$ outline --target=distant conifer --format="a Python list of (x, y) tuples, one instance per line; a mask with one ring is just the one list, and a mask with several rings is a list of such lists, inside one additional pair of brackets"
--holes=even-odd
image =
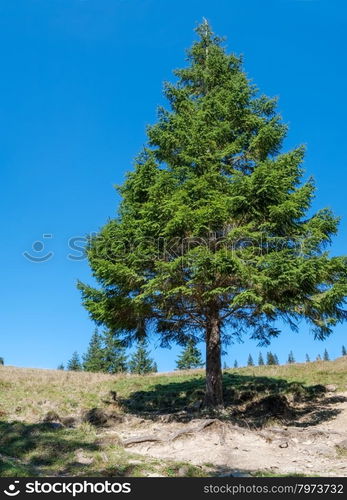
[(147, 349), (147, 343), (144, 338), (143, 340), (138, 341), (138, 345), (136, 350), (133, 354), (129, 362), (129, 366), (131, 373), (138, 374), (144, 374), (154, 372), (156, 367), (153, 360), (149, 357), (149, 353)]
[(123, 373), (127, 372), (128, 368), (127, 357), (124, 345), (120, 339), (114, 334), (111, 331), (107, 330), (102, 334), (102, 349), (103, 371), (107, 373), (113, 374), (118, 373)]
[(287, 362), (288, 364), (292, 364), (295, 363), (295, 359), (293, 353), (293, 351), (289, 351), (291, 352), (289, 353)]
[(247, 366), (252, 366), (250, 367), (254, 366), (254, 362), (252, 357), (251, 354), (249, 354), (247, 362)]
[(267, 357), (266, 364), (269, 365), (275, 365), (279, 363), (276, 363), (276, 355), (275, 355), (270, 351), (268, 352), (267, 353)]
[(327, 349), (325, 349), (323, 355), (323, 360), (326, 361), (330, 361), (330, 359)]
[(87, 352), (83, 357), (83, 370), (91, 372), (101, 372), (105, 371), (104, 362), (104, 354), (102, 344), (102, 339), (100, 334), (99, 334), (97, 329), (95, 329), (90, 341)]
[(72, 371), (80, 371), (82, 370), (82, 366), (77, 351), (75, 351), (70, 359), (67, 364), (67, 370)]
[(197, 347), (197, 343), (193, 339), (189, 339), (185, 348), (181, 354), (176, 361), (176, 365), (178, 370), (182, 370), (198, 368), (202, 367), (204, 364), (201, 357), (201, 352)]

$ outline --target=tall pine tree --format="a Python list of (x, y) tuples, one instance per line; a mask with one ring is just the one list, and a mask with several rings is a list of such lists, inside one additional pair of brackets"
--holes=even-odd
[(265, 364), (264, 361), (262, 353), (260, 351), (258, 358), (258, 364), (259, 366), (263, 366)]
[(342, 349), (342, 356), (346, 356), (347, 355), (347, 351), (345, 346), (343, 344)]
[(198, 368), (202, 367), (204, 363), (203, 363), (200, 352), (198, 348), (194, 339), (189, 339), (185, 348), (177, 360), (176, 365), (178, 370), (182, 370)]
[(279, 153), (287, 128), (276, 111), (276, 100), (260, 94), (243, 70), (241, 58), (224, 50), (221, 39), (214, 35), (208, 23), (204, 23), (197, 28), (198, 39), (188, 53), (188, 66), (175, 72), (178, 81), (164, 85), (170, 109), (160, 108), (158, 122), (148, 129), (148, 145), (138, 157), (133, 171), (119, 190), (122, 200), (118, 215), (104, 226), (98, 235), (90, 239), (87, 254), (98, 288), (79, 283), (84, 305), (98, 325), (102, 323), (113, 331), (121, 330), (128, 343), (146, 335), (149, 325), (160, 337), (162, 347), (174, 342), (184, 345), (193, 334), (206, 343), (206, 385), (205, 406), (217, 406), (223, 404), (221, 358), (222, 344), (246, 334), (263, 346), (280, 333), (276, 320), (281, 319), (295, 330), (300, 319), (304, 317), (311, 326), (315, 338), (323, 339), (330, 334), (334, 325), (347, 317), (344, 307), (346, 292), (346, 258), (329, 256), (325, 248), (337, 230), (338, 220), (327, 208), (307, 216), (315, 189), (312, 179), (301, 184), (304, 150), (301, 146), (289, 152)]
[(330, 361), (330, 359), (327, 349), (325, 348), (323, 355), (323, 360), (326, 361)]

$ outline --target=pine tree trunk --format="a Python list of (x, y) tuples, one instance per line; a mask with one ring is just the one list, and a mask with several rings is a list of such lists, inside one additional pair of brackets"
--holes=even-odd
[(206, 381), (205, 406), (212, 407), (223, 406), (223, 401), (222, 377), (221, 360), (221, 348), (220, 325), (220, 321), (218, 312), (213, 312), (207, 323), (206, 332)]

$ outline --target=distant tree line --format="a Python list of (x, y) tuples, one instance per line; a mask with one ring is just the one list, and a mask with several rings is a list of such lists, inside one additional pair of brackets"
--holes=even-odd
[[(126, 348), (122, 342), (109, 331), (105, 331), (100, 334), (96, 328), (92, 336), (86, 353), (81, 358), (76, 350), (72, 355), (71, 359), (67, 363), (65, 368), (69, 371), (76, 371), (99, 372), (112, 374), (129, 372), (132, 373), (143, 374), (157, 371), (157, 365), (150, 356), (147, 347), (147, 343), (145, 339), (138, 341), (137, 348), (129, 359), (126, 353)], [(60, 364), (57, 369), (64, 370), (64, 364)]]
[[(279, 365), (279, 359), (277, 355), (270, 351), (266, 353), (265, 361), (262, 352), (259, 353), (257, 365), (259, 366), (270, 365)], [(315, 361), (330, 361), (330, 356), (326, 348), (322, 355), (318, 354), (315, 359)], [(296, 362), (293, 351), (291, 350), (288, 355), (287, 359), (286, 364), (292, 364)], [(253, 356), (249, 354), (246, 365), (249, 367), (252, 367), (256, 365), (254, 361)], [(342, 356), (347, 356), (347, 349), (343, 344), (341, 351)], [(305, 360), (307, 363), (311, 361), (310, 355), (306, 353)], [(237, 360), (234, 360), (233, 367), (238, 369), (239, 365)], [(224, 362), (224, 369), (228, 368), (227, 362)]]
[[(67, 371), (77, 371), (100, 372), (112, 374), (129, 372), (135, 374), (139, 374), (154, 373), (158, 371), (157, 364), (150, 356), (146, 339), (139, 340), (137, 344), (137, 348), (129, 358), (126, 352), (126, 348), (120, 340), (109, 331), (105, 331), (100, 334), (96, 328), (92, 336), (86, 353), (81, 358), (76, 350), (66, 365)], [(198, 349), (197, 344), (193, 339), (189, 339), (185, 347), (179, 356), (176, 362), (177, 370), (182, 370), (200, 368), (204, 366), (200, 350)], [(57, 368), (59, 370), (65, 370), (64, 364), (60, 364)]]
[[(130, 357), (126, 353), (126, 348), (122, 342), (109, 331), (105, 331), (100, 334), (96, 328), (92, 336), (86, 353), (80, 359), (79, 354), (75, 351), (66, 365), (67, 371), (77, 371), (100, 372), (112, 374), (119, 373), (123, 373), (144, 374), (157, 372), (157, 364), (150, 356), (146, 339), (138, 341), (137, 348)], [(185, 347), (176, 360), (176, 370), (185, 370), (202, 368), (204, 364), (200, 350), (197, 346), (197, 342), (190, 338)], [(267, 351), (264, 359), (262, 352), (259, 352), (257, 363), (258, 366), (276, 366), (280, 364), (277, 354)], [(326, 348), (323, 353), (316, 356), (315, 361), (329, 361), (330, 357)], [(296, 360), (292, 350), (288, 353), (287, 364), (294, 364)], [(250, 353), (246, 363), (248, 367), (257, 366), (252, 356)], [(347, 348), (343, 345), (341, 350), (342, 356), (347, 356)], [(240, 363), (235, 359), (233, 363), (233, 368), (238, 368)], [(307, 363), (311, 362), (310, 356), (306, 352), (305, 359)], [(60, 364), (57, 368), (59, 370), (65, 370), (64, 364)], [(229, 369), (228, 364), (224, 361), (223, 370)], [(0, 356), (0, 365), (4, 365), (4, 360)]]

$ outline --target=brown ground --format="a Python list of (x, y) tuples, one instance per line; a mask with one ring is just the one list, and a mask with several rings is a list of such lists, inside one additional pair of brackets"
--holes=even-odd
[(108, 429), (105, 436), (110, 437), (116, 433), (121, 438), (127, 449), (146, 456), (188, 462), (196, 465), (209, 464), (222, 475), (236, 474), (245, 475), (260, 471), (276, 474), (298, 474), (328, 476), (347, 476), (347, 454), (335, 446), (347, 439), (347, 393), (329, 394), (309, 412), (295, 420), (294, 425), (280, 426), (267, 426), (262, 429), (252, 429), (223, 422), (217, 419), (209, 420), (195, 419), (187, 423), (170, 422), (172, 423), (145, 421), (133, 417), (115, 430)]

